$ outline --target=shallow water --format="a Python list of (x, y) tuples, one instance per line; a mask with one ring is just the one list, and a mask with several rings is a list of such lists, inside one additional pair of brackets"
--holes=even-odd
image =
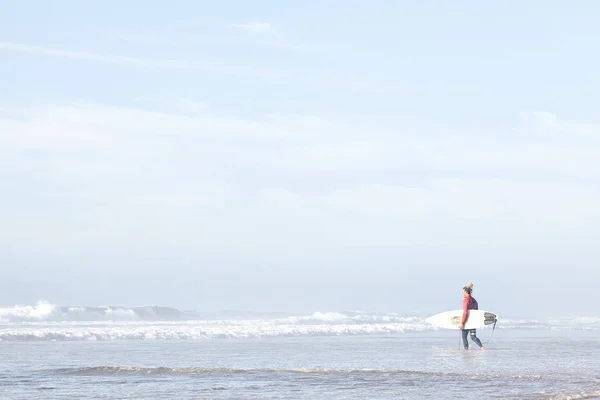
[[(367, 335), (190, 340), (32, 341), (0, 341), (0, 397), (10, 399), (158, 399), (366, 399), (478, 399), (487, 398), (510, 399), (551, 399), (600, 398), (600, 336), (597, 332), (497, 330), (486, 350), (460, 350), (457, 332), (426, 332), (385, 335)], [(478, 332), (484, 341), (488, 339), (489, 329)]]

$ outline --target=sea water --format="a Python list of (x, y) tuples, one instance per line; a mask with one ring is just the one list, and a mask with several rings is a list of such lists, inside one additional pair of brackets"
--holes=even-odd
[(462, 349), (458, 331), (438, 331), (425, 323), (423, 316), (403, 316), (391, 313), (346, 312), (342, 313), (316, 313), (304, 316), (241, 314), (186, 314), (176, 310), (153, 307), (132, 308), (116, 307), (96, 308), (66, 307), (42, 304), (32, 307), (0, 308), (0, 398), (7, 399), (378, 399), (571, 399), (600, 398), (600, 319), (578, 318), (539, 321), (502, 319), (490, 339), (492, 329), (481, 329), (477, 333), (486, 344), (486, 350), (480, 350), (471, 342), (469, 351)]

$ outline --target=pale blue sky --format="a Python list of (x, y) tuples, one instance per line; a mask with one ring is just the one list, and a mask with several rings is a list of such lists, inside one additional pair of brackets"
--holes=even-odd
[[(197, 309), (328, 310), (434, 311), (460, 305), (460, 287), (473, 280), (482, 306), (503, 313), (587, 314), (597, 312), (600, 251), (600, 120), (598, 116), (600, 3), (589, 1), (506, 1), (494, 3), (478, 1), (372, 1), (279, 2), (271, 1), (102, 1), (4, 1), (0, 20), (0, 305), (30, 304), (42, 299), (61, 304), (158, 304)], [(565, 291), (576, 293), (577, 313), (565, 298)], [(521, 310), (527, 303), (540, 311)]]

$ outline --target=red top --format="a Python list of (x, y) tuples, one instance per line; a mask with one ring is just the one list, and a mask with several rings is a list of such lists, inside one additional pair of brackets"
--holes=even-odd
[(461, 325), (462, 323), (464, 325), (467, 319), (469, 309), (477, 309), (478, 307), (477, 301), (470, 295), (468, 295), (464, 298), (463, 303), (463, 313), (461, 321)]

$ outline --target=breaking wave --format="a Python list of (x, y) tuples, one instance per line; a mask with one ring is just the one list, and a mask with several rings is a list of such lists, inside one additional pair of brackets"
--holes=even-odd
[(46, 302), (38, 302), (35, 306), (18, 306), (7, 308), (0, 308), (0, 323), (13, 322), (41, 322), (90, 321), (147, 321), (178, 320), (186, 318), (186, 314), (174, 308), (153, 306), (132, 307), (112, 306), (85, 307), (77, 306), (59, 306)]
[[(120, 340), (194, 340), (213, 339), (359, 335), (385, 335), (438, 330), (426, 322), (424, 316), (406, 316), (394, 313), (350, 312), (318, 312), (307, 315), (259, 314), (230, 312), (206, 314), (181, 311), (173, 308), (153, 306), (130, 307), (114, 306), (85, 307), (79, 306), (58, 306), (44, 301), (32, 306), (18, 306), (0, 309), (0, 341), (85, 341)], [(537, 320), (513, 319), (500, 319), (497, 329), (589, 330), (600, 331), (600, 318), (574, 318)]]

